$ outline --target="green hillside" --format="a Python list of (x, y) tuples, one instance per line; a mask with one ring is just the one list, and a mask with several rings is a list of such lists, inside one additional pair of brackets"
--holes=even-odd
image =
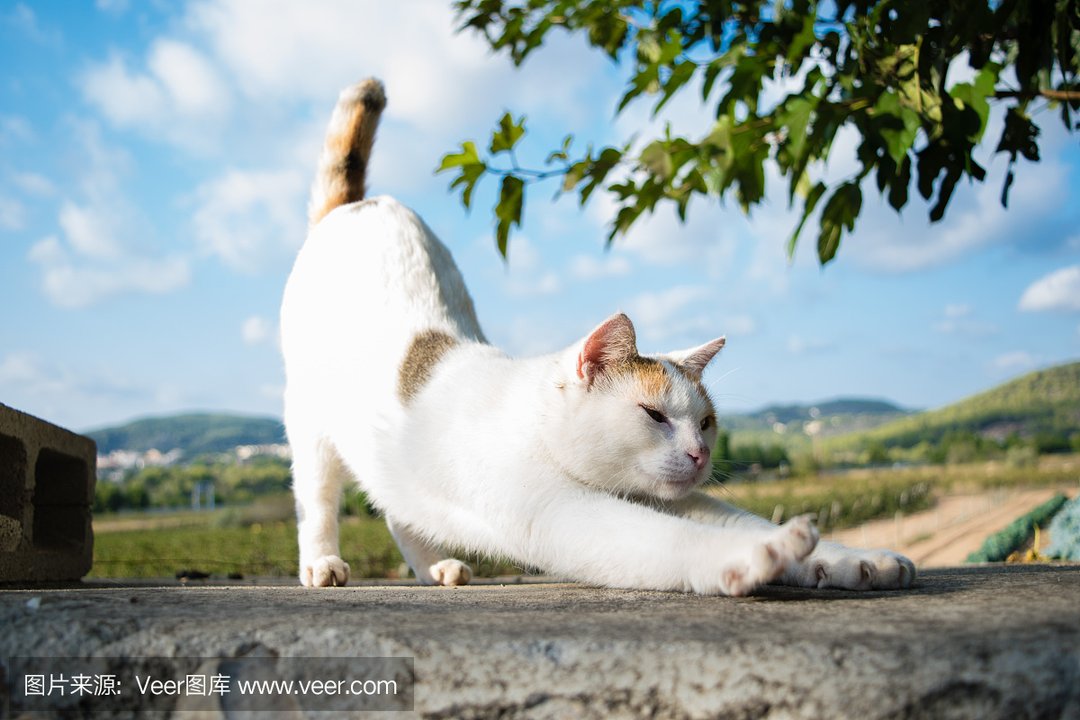
[(194, 413), (174, 416), (142, 419), (119, 426), (90, 431), (85, 433), (97, 442), (99, 453), (106, 454), (115, 450), (128, 450), (140, 452), (156, 449), (165, 453), (177, 447), (183, 451), (184, 457), (191, 458), (204, 454), (226, 452), (239, 445), (255, 445), (281, 443), (285, 441), (281, 420), (273, 418), (240, 416), (221, 414)]
[(837, 437), (826, 441), (824, 449), (833, 452), (860, 450), (876, 445), (888, 448), (911, 448), (921, 443), (940, 444), (951, 436), (971, 436), (1005, 443), (1009, 438), (1032, 439), (1047, 438), (1068, 440), (1080, 433), (1080, 362), (1074, 362), (1025, 375), (992, 389), (943, 408), (905, 417), (866, 431)]

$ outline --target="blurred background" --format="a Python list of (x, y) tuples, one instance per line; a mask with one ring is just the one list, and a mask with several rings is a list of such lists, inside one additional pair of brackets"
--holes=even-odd
[[(385, 81), (389, 100), (369, 174), (370, 194), (392, 194), (417, 210), (452, 250), (465, 276), (489, 339), (515, 356), (564, 348), (617, 309), (634, 319), (642, 352), (669, 351), (726, 335), (729, 344), (705, 376), (726, 428), (716, 453), (720, 493), (776, 520), (811, 510), (825, 529), (859, 528), (857, 540), (900, 547), (958, 546), (950, 528), (996, 511), (1001, 519), (961, 534), (974, 544), (1063, 491), (1074, 496), (1080, 472), (1080, 279), (1080, 147), (1057, 121), (1042, 123), (1041, 162), (1018, 164), (1008, 211), (998, 202), (1008, 160), (985, 149), (986, 183), (959, 185), (944, 221), (931, 225), (917, 196), (899, 215), (868, 189), (858, 224), (833, 263), (821, 268), (809, 232), (789, 261), (785, 244), (798, 219), (772, 169), (765, 202), (745, 216), (736, 203), (696, 202), (684, 225), (664, 206), (604, 249), (614, 204), (599, 192), (583, 209), (574, 196), (533, 191), (505, 261), (496, 250), (491, 209), (499, 186), (494, 178), (481, 180), (468, 213), (434, 168), (465, 139), (484, 136), (504, 110), (525, 115), (530, 134), (521, 158), (538, 164), (568, 131), (601, 146), (665, 127), (692, 134), (713, 116), (696, 91), (679, 94), (654, 118), (647, 102), (616, 112), (628, 71), (574, 36), (556, 34), (518, 69), (473, 33), (459, 33), (451, 2), (375, 3), (196, 0), (174, 3), (99, 0), (0, 4), (0, 402), (95, 437), (100, 450), (96, 574), (291, 574), (296, 570), (287, 455), (279, 423), (283, 380), (277, 344), (277, 313), (285, 278), (304, 236), (306, 195), (326, 122), (340, 88), (370, 74)], [(401, 560), (360, 493), (346, 497), (345, 553), (357, 574), (401, 575)], [(841, 130), (825, 173), (851, 175), (858, 135)], [(192, 555), (192, 533), (210, 533), (236, 557)], [(999, 136), (1003, 117), (991, 111), (989, 137)]]

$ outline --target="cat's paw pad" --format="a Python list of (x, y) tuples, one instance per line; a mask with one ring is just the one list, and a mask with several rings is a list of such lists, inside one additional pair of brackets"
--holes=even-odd
[(456, 559), (451, 558), (440, 561), (429, 568), (433, 583), (437, 585), (452, 586), (467, 584), (472, 578), (472, 570), (468, 565)]
[(898, 589), (910, 587), (916, 576), (916, 570), (913, 562), (904, 556), (888, 550), (852, 550), (836, 558), (822, 559), (814, 559), (811, 564), (815, 585), (820, 588), (830, 587), (835, 588), (863, 590), (870, 589)]
[(300, 576), (301, 583), (307, 587), (344, 586), (349, 580), (350, 566), (339, 557), (334, 555), (328, 555), (318, 558), (313, 564), (304, 564), (301, 569)]

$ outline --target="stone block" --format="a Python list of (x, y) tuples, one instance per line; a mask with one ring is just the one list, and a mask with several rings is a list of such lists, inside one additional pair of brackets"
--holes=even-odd
[(0, 404), (0, 583), (78, 580), (88, 572), (92, 563), (93, 542), (91, 514), (96, 478), (96, 446), (93, 440)]

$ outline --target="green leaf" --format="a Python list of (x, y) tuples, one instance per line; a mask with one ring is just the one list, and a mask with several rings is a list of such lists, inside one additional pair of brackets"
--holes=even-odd
[(822, 212), (820, 220), (820, 231), (818, 239), (818, 253), (820, 262), (823, 266), (833, 259), (839, 247), (843, 230), (851, 231), (861, 210), (862, 195), (859, 185), (855, 182), (846, 182), (833, 193)]
[(658, 140), (651, 143), (643, 149), (639, 159), (641, 165), (654, 175), (664, 180), (670, 179), (674, 171), (673, 163), (670, 155), (662, 142)]
[(560, 149), (550, 153), (546, 160), (546, 164), (550, 165), (552, 163), (557, 160), (567, 161), (569, 157), (569, 150), (572, 144), (574, 137), (572, 134), (568, 134), (564, 139)]
[(919, 116), (909, 108), (903, 105), (898, 95), (891, 92), (885, 92), (879, 98), (873, 109), (873, 115), (886, 148), (894, 163), (899, 165), (912, 147), (920, 127)]
[(488, 169), (486, 164), (480, 160), (475, 144), (470, 141), (466, 141), (461, 144), (462, 151), (458, 153), (447, 154), (442, 159), (435, 173), (440, 173), (455, 168), (459, 168), (459, 175), (451, 182), (450, 189), (462, 186), (462, 202), (465, 208), (469, 209), (471, 205), (471, 197), (476, 184)]
[(498, 202), (495, 208), (495, 213), (497, 220), (496, 235), (498, 250), (505, 260), (508, 256), (508, 238), (511, 224), (520, 227), (523, 210), (524, 196), (524, 182), (520, 177), (510, 174), (504, 176), (500, 188), (500, 193)]
[(818, 182), (808, 193), (804, 202), (802, 215), (799, 222), (791, 236), (788, 242), (787, 252), (789, 260), (793, 258), (799, 236), (807, 220), (814, 210), (820, 199), (826, 190), (826, 186), (822, 182)]
[(696, 65), (691, 62), (683, 62), (674, 66), (671, 73), (666, 82), (662, 84), (663, 90), (663, 95), (653, 109), (654, 117), (663, 107), (693, 75), (696, 69)]
[(986, 128), (990, 107), (988, 99), (994, 96), (997, 79), (1002, 67), (995, 63), (989, 63), (977, 74), (973, 83), (959, 83), (951, 88), (949, 92), (954, 99), (960, 101), (964, 107), (968, 107), (975, 111), (979, 119), (979, 129), (970, 139), (975, 143), (980, 142)]
[(908, 198), (908, 190), (911, 178), (911, 167), (912, 165), (910, 157), (905, 157), (899, 168), (899, 172), (893, 178), (889, 187), (888, 200), (891, 207), (898, 212), (906, 205)]
[(511, 150), (525, 132), (523, 115), (516, 123), (508, 111), (501, 117), (496, 131), (492, 134), (490, 148), (492, 154)]
[(437, 168), (436, 173), (442, 172), (455, 167), (472, 164), (482, 164), (475, 145), (472, 141), (466, 141), (461, 144), (462, 151), (459, 153), (449, 153), (443, 156), (439, 167)]
[(585, 174), (589, 179), (588, 183), (582, 188), (580, 202), (583, 206), (597, 186), (602, 183), (611, 169), (621, 161), (623, 153), (611, 146), (603, 149), (598, 157), (592, 161)]

